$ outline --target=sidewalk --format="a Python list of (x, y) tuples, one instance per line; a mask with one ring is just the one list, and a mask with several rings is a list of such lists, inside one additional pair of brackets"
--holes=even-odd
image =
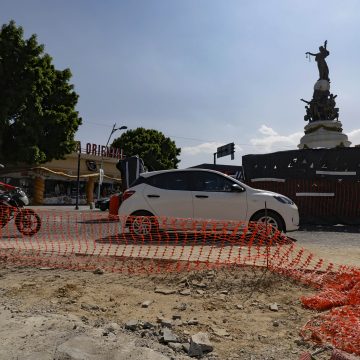
[(27, 207), (30, 208), (36, 211), (56, 211), (73, 212), (71, 211), (80, 212), (98, 212), (105, 213), (107, 212), (103, 212), (96, 208), (90, 209), (90, 205), (80, 205), (78, 206), (78, 210), (75, 209), (75, 205), (42, 205), (34, 206), (36, 205), (31, 205)]

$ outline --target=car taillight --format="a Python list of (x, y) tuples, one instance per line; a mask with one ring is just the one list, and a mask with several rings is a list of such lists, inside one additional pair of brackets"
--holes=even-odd
[(123, 193), (122, 197), (122, 201), (124, 201), (133, 195), (136, 192), (133, 190), (127, 190)]

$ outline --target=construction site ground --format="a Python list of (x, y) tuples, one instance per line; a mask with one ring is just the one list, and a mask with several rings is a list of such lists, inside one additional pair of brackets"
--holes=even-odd
[[(100, 269), (96, 271), (76, 271), (57, 269), (14, 266), (4, 260), (0, 262), (0, 360), (68, 360), (77, 359), (102, 360), (189, 359), (185, 350), (190, 337), (199, 332), (208, 332), (214, 351), (204, 354), (203, 359), (285, 360), (298, 359), (303, 351), (315, 352), (319, 346), (305, 341), (299, 335), (300, 329), (317, 313), (302, 306), (299, 298), (312, 294), (315, 290), (283, 276), (271, 272), (263, 267), (234, 266), (217, 269), (187, 272), (154, 274), (109, 273)], [(327, 260), (354, 266), (360, 266), (360, 236), (357, 228), (339, 226), (330, 228), (305, 228), (289, 235), (295, 239), (298, 246), (307, 248), (317, 256)], [(164, 343), (161, 330), (165, 325), (169, 327), (183, 347), (177, 347)], [(314, 359), (330, 359), (330, 349), (316, 355)], [(126, 325), (135, 321), (140, 325), (134, 328)], [(79, 347), (79, 351), (69, 350), (74, 345)]]

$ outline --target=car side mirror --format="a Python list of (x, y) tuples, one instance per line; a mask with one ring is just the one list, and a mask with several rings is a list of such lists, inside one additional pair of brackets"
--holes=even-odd
[(233, 184), (231, 187), (231, 191), (234, 192), (243, 192), (246, 190), (238, 184)]

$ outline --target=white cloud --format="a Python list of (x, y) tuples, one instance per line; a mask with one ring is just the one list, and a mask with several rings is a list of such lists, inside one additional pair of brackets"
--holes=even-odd
[(258, 131), (262, 136), (257, 137), (250, 139), (250, 144), (254, 146), (260, 152), (271, 152), (276, 151), (293, 149), (297, 149), (297, 146), (300, 142), (300, 138), (305, 134), (302, 132), (296, 132), (291, 134), (285, 135), (281, 135), (271, 128), (263, 124)]
[[(208, 154), (212, 154), (216, 152), (218, 147), (225, 145), (224, 141), (223, 143), (217, 142), (206, 142), (196, 146), (192, 146), (182, 147), (181, 152), (182, 155), (191, 155)], [(235, 151), (239, 151), (238, 152), (242, 151), (241, 147), (235, 144)]]
[(259, 132), (263, 134), (264, 135), (272, 136), (276, 136), (278, 135), (272, 128), (265, 126), (267, 125), (262, 125), (259, 130)]
[(182, 155), (190, 155), (207, 154), (211, 154), (217, 151), (217, 147), (224, 145), (222, 143), (214, 142), (207, 142), (194, 146), (183, 147), (181, 151)]
[(349, 139), (352, 143), (351, 146), (357, 145), (360, 144), (360, 129), (355, 129), (347, 134)]

